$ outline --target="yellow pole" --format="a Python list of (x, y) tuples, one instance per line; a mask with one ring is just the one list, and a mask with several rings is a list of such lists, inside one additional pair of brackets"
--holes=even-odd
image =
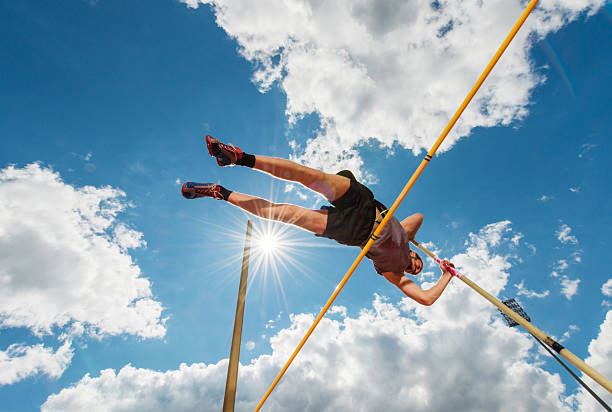
[(247, 279), (249, 262), (250, 248), (250, 242), (252, 226), (252, 221), (248, 219), (245, 244), (242, 265), (241, 274), (234, 326), (226, 384), (223, 408), (223, 412), (234, 412), (240, 351), (242, 328), (247, 285)]
[[(522, 326), (529, 332), (541, 341), (545, 343), (575, 366), (593, 379), (607, 390), (612, 393), (612, 381), (587, 364), (571, 352), (511, 309), (502, 302), (484, 290), (464, 275), (454, 270), (454, 275), (460, 279), (470, 287)], [(440, 263), (440, 259), (431, 252), (414, 240), (411, 242), (436, 261)]]
[(314, 322), (291, 356), (277, 376), (253, 412), (259, 411), (290, 365), (336, 298), (374, 242), (395, 212), (416, 181), (469, 103), (495, 65), (531, 12), (538, 2), (538, 0), (531, 0), (527, 7), (518, 20), (477, 81), (434, 145), (425, 157), (383, 219), (356, 259), (316, 318)]

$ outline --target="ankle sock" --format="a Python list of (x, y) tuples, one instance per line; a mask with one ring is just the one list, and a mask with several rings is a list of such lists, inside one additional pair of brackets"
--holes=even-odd
[(218, 185), (219, 189), (219, 191), (223, 197), (223, 200), (228, 200), (229, 196), (232, 192), (232, 191), (227, 189), (224, 187), (220, 185)]
[(236, 161), (234, 164), (248, 167), (253, 168), (253, 167), (255, 163), (255, 155), (248, 154), (243, 152), (241, 158)]

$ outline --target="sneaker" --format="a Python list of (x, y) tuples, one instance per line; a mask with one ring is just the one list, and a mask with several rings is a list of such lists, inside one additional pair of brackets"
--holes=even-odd
[(217, 159), (218, 166), (223, 166), (234, 165), (237, 160), (241, 158), (243, 153), (241, 149), (230, 144), (226, 144), (222, 143), (217, 139), (211, 136), (206, 135), (206, 142), (209, 154)]
[(219, 185), (212, 183), (207, 183), (185, 182), (182, 188), (182, 194), (184, 198), (191, 199), (203, 197), (211, 197), (217, 199), (225, 200), (220, 192)]

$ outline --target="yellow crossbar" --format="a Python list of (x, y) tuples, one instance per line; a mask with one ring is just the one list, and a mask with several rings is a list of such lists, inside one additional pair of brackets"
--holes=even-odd
[(259, 411), (286, 371), (336, 298), (366, 254), (372, 245), (373, 239), (379, 235), (408, 193), (459, 118), (487, 77), (538, 2), (538, 0), (532, 0), (520, 17), (475, 84), (434, 145), (422, 161), (386, 215), (364, 247), (329, 299), (316, 318), (312, 325), (280, 372), (279, 373), (253, 412)]

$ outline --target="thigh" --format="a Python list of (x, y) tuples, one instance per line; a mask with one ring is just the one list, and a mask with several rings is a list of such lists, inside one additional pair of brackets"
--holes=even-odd
[(313, 181), (307, 185), (308, 188), (325, 196), (328, 201), (333, 202), (343, 196), (349, 189), (352, 181), (346, 177), (334, 174), (330, 174), (324, 173), (320, 179)]
[(280, 206), (273, 211), (273, 216), (269, 217), (275, 220), (294, 225), (318, 235), (322, 234), (325, 230), (327, 225), (328, 214), (327, 210), (313, 210), (294, 205), (277, 205)]
[(304, 213), (300, 214), (294, 224), (306, 230), (318, 235), (323, 234), (327, 226), (328, 214), (328, 210), (315, 210), (305, 209)]

